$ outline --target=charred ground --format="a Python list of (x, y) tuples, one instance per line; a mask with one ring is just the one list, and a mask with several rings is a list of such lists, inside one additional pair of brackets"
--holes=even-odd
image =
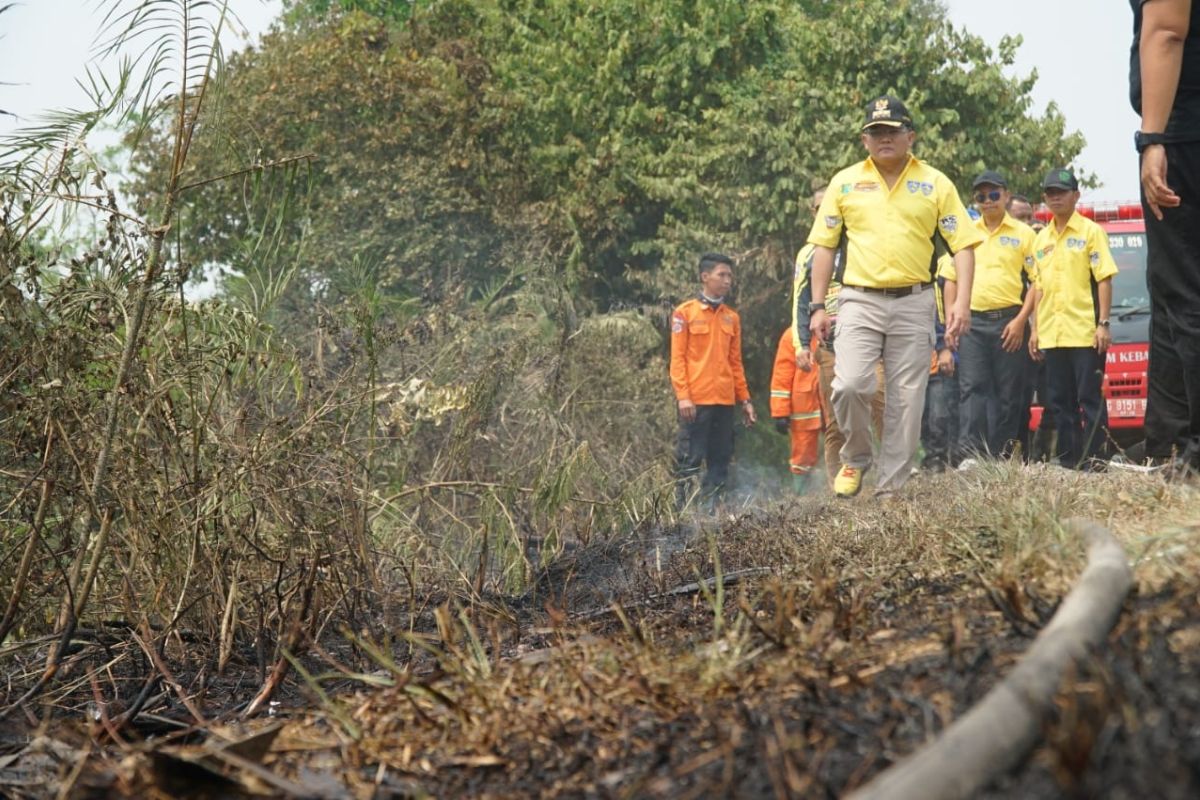
[[(653, 797), (745, 796), (832, 797), (862, 783), (935, 736), (981, 698), (1019, 659), (1080, 570), (1081, 546), (1062, 533), (1061, 519), (1083, 513), (1110, 523), (1126, 544), (1140, 581), (1107, 645), (1066, 681), (1037, 752), (987, 794), (996, 797), (1191, 797), (1200, 791), (1200, 614), (1195, 567), (1195, 490), (1147, 476), (1079, 475), (1055, 469), (1000, 467), (966, 478), (955, 475), (915, 482), (901, 500), (884, 504), (807, 498), (714, 517), (686, 517), (573, 549), (524, 597), (432, 597), (389, 651), (333, 634), (305, 649), (305, 670), (266, 719), (236, 721), (254, 682), (210, 679), (211, 666), (168, 650), (177, 685), (112, 738), (85, 685), (36, 710), (44, 722), (7, 738), (5, 790), (16, 796), (235, 796), (256, 794), (334, 797), (470, 796)], [(100, 666), (109, 654), (96, 644), (81, 647), (77, 672)]]

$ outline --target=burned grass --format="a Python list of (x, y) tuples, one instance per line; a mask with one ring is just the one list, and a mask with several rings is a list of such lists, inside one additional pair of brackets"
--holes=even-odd
[[(974, 704), (1018, 661), (1080, 570), (1083, 548), (1063, 532), (1062, 519), (1085, 514), (1113, 526), (1136, 560), (1139, 585), (1108, 645), (1065, 684), (1042, 745), (1023, 768), (993, 789), (991, 796), (1051, 797), (1069, 793), (1195, 797), (1200, 776), (1200, 699), (1194, 687), (1200, 647), (1195, 517), (1200, 501), (1195, 491), (1147, 476), (1081, 475), (1053, 469), (994, 468), (914, 482), (898, 501), (803, 499), (721, 519), (690, 518), (573, 551), (559, 584), (534, 603), (444, 604), (398, 654), (377, 653), (369, 674), (345, 669), (335, 678), (310, 677), (281, 713), (271, 745), (253, 758), (227, 755), (225, 742), (246, 738), (236, 730), (98, 750), (82, 761), (61, 760), (59, 778), (123, 796), (171, 796), (162, 776), (164, 759), (190, 764), (231, 791), (354, 797), (451, 796), (676, 797), (729, 796), (829, 797), (855, 787), (928, 741)], [(96, 729), (81, 741), (103, 739)]]

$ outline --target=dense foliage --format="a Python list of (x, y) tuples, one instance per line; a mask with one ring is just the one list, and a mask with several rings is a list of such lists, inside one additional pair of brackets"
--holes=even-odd
[[(694, 288), (696, 254), (716, 248), (736, 253), (751, 386), (758, 397), (784, 319), (790, 263), (810, 224), (804, 200), (815, 184), (861, 154), (856, 132), (864, 102), (886, 89), (906, 96), (918, 120), (921, 153), (960, 183), (986, 165), (1024, 176), (1072, 159), (1082, 145), (1053, 108), (1041, 119), (1028, 115), (1031, 79), (1006, 79), (1016, 41), (994, 54), (976, 38), (948, 27), (930, 0), (643, 2), (639, 0), (434, 0), (428, 3), (297, 0), (261, 47), (221, 61), (205, 51), (217, 34), (196, 21), (214, 5), (200, 0), (106, 1), (113, 10), (136, 8), (114, 50), (150, 44), (118, 80), (94, 85), (98, 112), (63, 116), (23, 139), (0, 185), (0, 383), (5, 420), (0, 522), (17, 533), (0, 547), (0, 585), (8, 586), (0, 637), (56, 637), (31, 696), (72, 656), (76, 631), (107, 647), (101, 623), (138, 631), (148, 656), (176, 643), (175, 658), (255, 670), (265, 699), (298, 654), (341, 625), (382, 640), (413, 625), (431, 602), (541, 597), (570, 548), (617, 541), (671, 518), (668, 451), (674, 420), (667, 389), (663, 324), (671, 305)], [(132, 179), (119, 194), (79, 136), (113, 114), (131, 126)], [(185, 298), (185, 280), (222, 269), (218, 298), (199, 304)], [(189, 54), (167, 97), (153, 103), (172, 51)], [(70, 220), (84, 209), (95, 214), (93, 229)], [(780, 437), (765, 431), (755, 447), (780, 447)], [(181, 631), (212, 648), (184, 649)], [(755, 449), (740, 445), (743, 479)], [(783, 474), (778, 452), (765, 468)]]
[[(325, 289), (356, 253), (378, 260), (386, 289), (409, 296), (479, 291), (498, 277), (535, 267), (556, 273), (585, 307), (672, 299), (690, 286), (696, 252), (721, 247), (741, 255), (743, 285), (755, 295), (774, 293), (808, 227), (804, 198), (813, 186), (862, 153), (856, 133), (864, 101), (887, 89), (907, 98), (919, 124), (919, 152), (962, 185), (985, 166), (1025, 177), (1073, 159), (1083, 144), (1053, 107), (1041, 118), (1030, 116), (1032, 77), (1006, 78), (1019, 39), (1006, 39), (996, 54), (976, 36), (952, 29), (931, 2), (692, 2), (438, 0), (397, 26), (363, 13), (326, 15), (274, 31), (259, 48), (230, 60), (224, 104), (198, 138), (198, 174), (207, 176), (302, 152), (316, 155), (302, 210), (286, 221), (305, 247), (306, 288)], [(196, 231), (192, 260), (252, 270), (238, 255), (241, 242), (261, 228), (254, 193), (235, 183), (213, 183), (192, 193), (187, 203)], [(148, 153), (142, 173), (152, 177), (161, 162)]]

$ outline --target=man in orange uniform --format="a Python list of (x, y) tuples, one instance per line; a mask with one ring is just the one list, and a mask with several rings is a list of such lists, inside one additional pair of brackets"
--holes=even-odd
[(705, 253), (699, 261), (701, 290), (698, 296), (678, 306), (672, 314), (670, 373), (681, 425), (676, 447), (677, 505), (681, 509), (689, 498), (691, 477), (698, 475), (702, 462), (708, 466), (700, 486), (702, 494), (712, 501), (724, 489), (733, 452), (733, 430), (735, 406), (740, 403), (746, 426), (752, 426), (756, 420), (742, 364), (740, 318), (725, 302), (733, 281), (732, 258), (718, 253)]
[(770, 411), (780, 431), (790, 433), (791, 448), (789, 466), (793, 479), (793, 489), (801, 495), (808, 489), (811, 473), (818, 460), (818, 443), (822, 422), (819, 368), (810, 362), (807, 368), (798, 367), (791, 326), (780, 337), (771, 378)]

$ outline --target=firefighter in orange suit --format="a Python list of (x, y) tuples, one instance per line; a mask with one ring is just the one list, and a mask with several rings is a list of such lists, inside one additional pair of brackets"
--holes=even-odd
[(742, 362), (740, 317), (725, 301), (733, 285), (732, 258), (716, 253), (706, 253), (700, 258), (699, 271), (701, 290), (698, 296), (678, 306), (672, 314), (670, 376), (677, 403), (680, 427), (676, 445), (676, 501), (679, 509), (685, 505), (691, 492), (691, 481), (705, 463), (707, 469), (701, 482), (701, 494), (707, 502), (713, 502), (725, 486), (733, 450), (735, 409), (740, 405), (745, 424), (750, 427), (756, 421)]
[(779, 342), (771, 378), (770, 411), (780, 431), (789, 433), (791, 444), (789, 468), (793, 478), (793, 488), (798, 493), (804, 493), (808, 488), (812, 471), (818, 460), (818, 446), (822, 425), (820, 394), (820, 371), (814, 361), (807, 370), (797, 366), (796, 352), (790, 325), (783, 333)]

